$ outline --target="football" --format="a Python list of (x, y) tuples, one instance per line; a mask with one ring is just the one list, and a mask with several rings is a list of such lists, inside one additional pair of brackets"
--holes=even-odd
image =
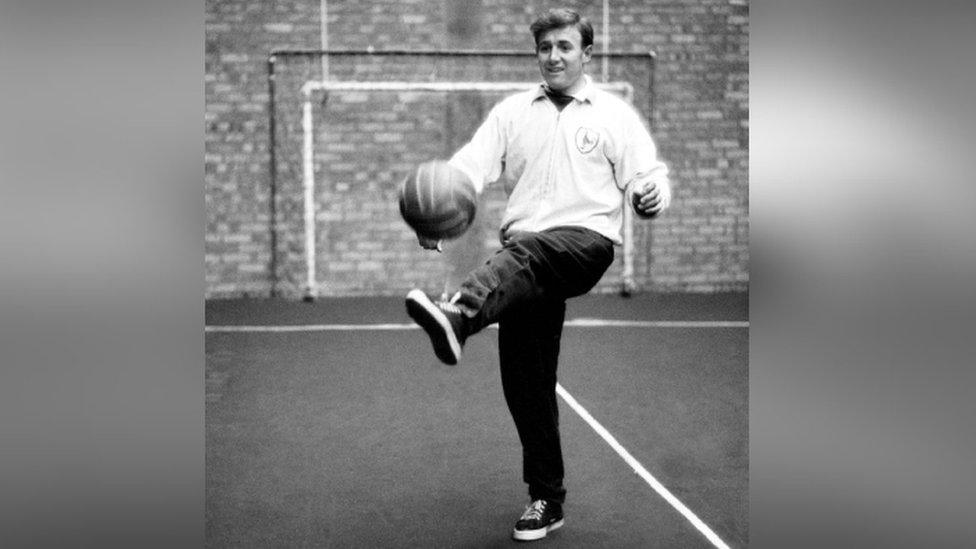
[(477, 195), (474, 185), (464, 172), (441, 160), (435, 160), (422, 163), (402, 181), (398, 194), (400, 212), (404, 220), (419, 236), (430, 239), (442, 239), (447, 240), (459, 237), (467, 230), (475, 217), (477, 201)]

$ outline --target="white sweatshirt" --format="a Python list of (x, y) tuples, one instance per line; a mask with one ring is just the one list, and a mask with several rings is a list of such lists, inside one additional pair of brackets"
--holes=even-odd
[(654, 142), (634, 109), (619, 97), (597, 88), (586, 75), (586, 85), (561, 112), (548, 100), (542, 86), (510, 96), (495, 105), (470, 141), (451, 158), (450, 163), (465, 172), (472, 180), (478, 192), (501, 177), (509, 198), (502, 222), (502, 231), (540, 231), (557, 226), (581, 226), (603, 234), (619, 246), (621, 237), (623, 199), (652, 182), (657, 184), (665, 209), (670, 204), (671, 194), (667, 167), (658, 159)]

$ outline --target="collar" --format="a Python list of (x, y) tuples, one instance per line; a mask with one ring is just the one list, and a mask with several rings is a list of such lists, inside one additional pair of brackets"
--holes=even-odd
[[(594, 87), (592, 83), (592, 80), (589, 75), (583, 74), (584, 85), (580, 90), (570, 95), (575, 99), (580, 102), (592, 101), (592, 94)], [(538, 99), (546, 97), (546, 91), (548, 88), (544, 81), (536, 88), (535, 93), (532, 97), (533, 102)]]

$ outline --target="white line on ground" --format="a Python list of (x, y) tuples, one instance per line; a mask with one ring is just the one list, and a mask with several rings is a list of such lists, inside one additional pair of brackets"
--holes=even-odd
[(738, 328), (749, 327), (749, 321), (667, 321), (663, 320), (657, 321), (619, 320), (588, 318), (577, 318), (565, 322), (564, 326), (585, 327), (624, 327), (647, 328)]
[[(313, 324), (291, 325), (211, 325), (205, 326), (205, 332), (306, 332), (329, 331), (388, 331), (421, 329), (414, 323), (378, 323), (376, 324)], [(563, 324), (567, 327), (592, 328), (609, 327), (653, 328), (749, 328), (749, 321), (648, 321), (614, 320), (587, 318), (570, 319)], [(489, 327), (495, 328), (496, 324)]]
[(316, 324), (294, 325), (211, 325), (205, 326), (205, 332), (305, 332), (328, 331), (361, 331), (408, 330), (421, 329), (415, 324), (380, 323), (378, 324)]
[(679, 500), (641, 465), (621, 444), (572, 397), (558, 382), (555, 390), (571, 408), (578, 414), (623, 458), (625, 462), (665, 500), (688, 520), (716, 547), (723, 549), (728, 549), (728, 545), (723, 541), (696, 515)]

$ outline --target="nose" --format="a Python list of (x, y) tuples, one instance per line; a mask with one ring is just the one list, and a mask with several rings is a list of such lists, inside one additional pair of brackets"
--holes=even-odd
[(548, 59), (550, 62), (554, 62), (559, 60), (559, 54), (558, 49), (554, 48), (549, 51)]

